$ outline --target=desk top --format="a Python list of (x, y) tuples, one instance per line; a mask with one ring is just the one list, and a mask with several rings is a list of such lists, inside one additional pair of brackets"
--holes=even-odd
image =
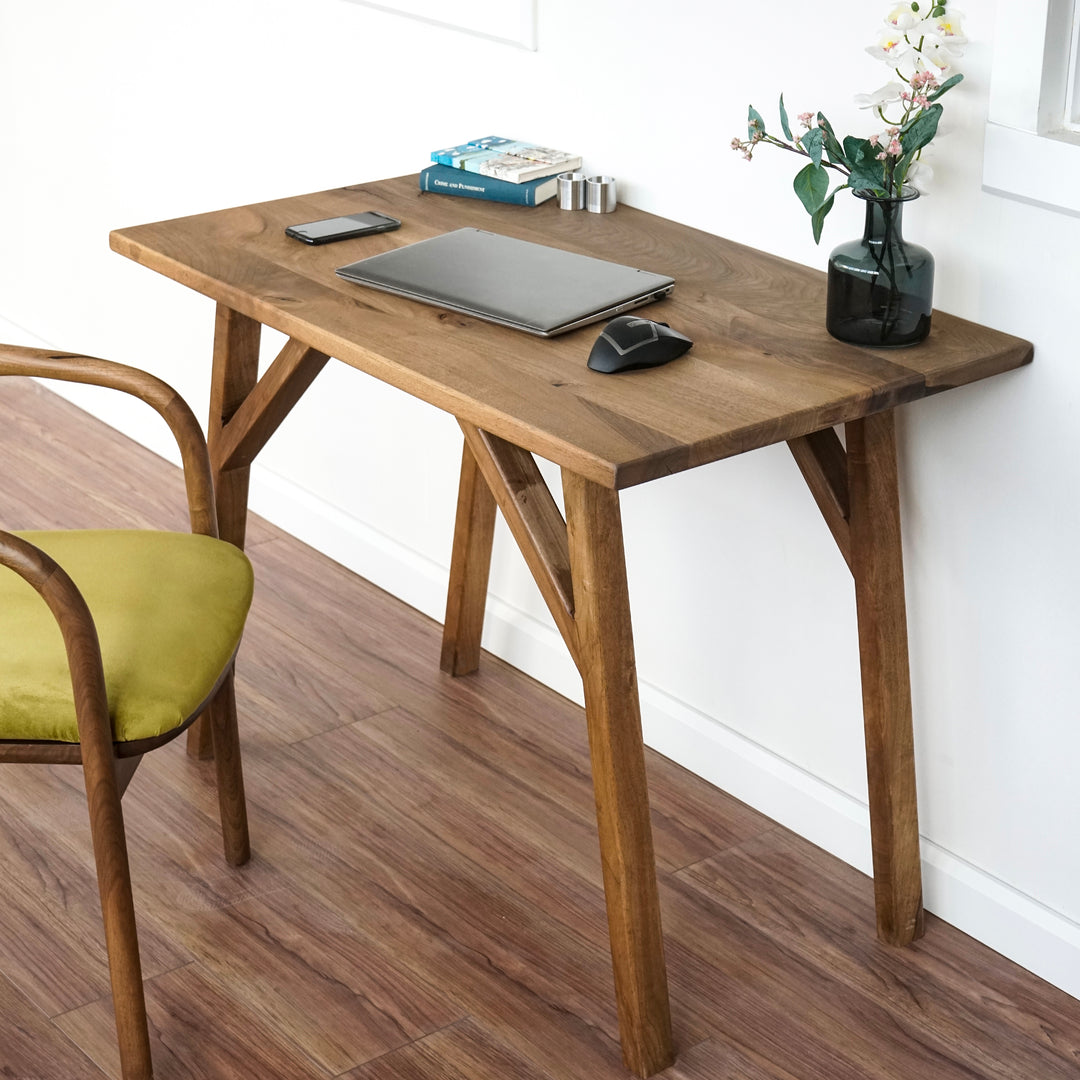
[[(421, 192), (413, 175), (114, 231), (111, 248), (277, 330), (600, 484), (618, 489), (821, 429), (1023, 365), (1033, 358), (1030, 343), (935, 310), (931, 335), (922, 345), (900, 350), (872, 350), (839, 343), (824, 330), (825, 274), (624, 205), (607, 215), (560, 211), (553, 200), (535, 209)], [(639, 309), (641, 315), (670, 323), (696, 342), (691, 352), (662, 368), (611, 376), (588, 371), (586, 361), (600, 323), (548, 340), (345, 282), (333, 272), (340, 265), (463, 226), (478, 227), (672, 275), (678, 283), (671, 297)], [(307, 246), (284, 236), (285, 226), (370, 209), (402, 219), (401, 230), (322, 246)]]

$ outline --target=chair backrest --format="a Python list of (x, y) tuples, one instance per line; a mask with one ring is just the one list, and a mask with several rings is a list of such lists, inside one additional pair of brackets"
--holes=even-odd
[[(192, 535), (119, 532), (38, 533), (23, 535), (0, 531), (0, 761), (82, 763), (108, 954), (123, 1080), (149, 1080), (152, 1064), (121, 802), (121, 797), (144, 752), (173, 738), (204, 711), (212, 734), (227, 861), (240, 866), (250, 855), (233, 685), (235, 653), (251, 597), (251, 566), (240, 552), (218, 539), (212, 472), (205, 440), (191, 409), (171, 387), (146, 372), (83, 355), (0, 345), (0, 374), (52, 378), (111, 387), (141, 398), (164, 418), (176, 438), (183, 464)], [(67, 708), (74, 706), (75, 727), (61, 739), (4, 720), (27, 712), (5, 707), (5, 688), (12, 701), (17, 688), (3, 679), (3, 641), (19, 637), (19, 627), (2, 625), (5, 615), (28, 626), (27, 609), (36, 621), (46, 609), (62, 640), (39, 669), (54, 679), (58, 666), (71, 691)], [(186, 659), (177, 665), (194, 688), (163, 709), (165, 721), (153, 723), (149, 737), (124, 740), (120, 734), (139, 730), (117, 727), (121, 701), (163, 698), (176, 691), (177, 681), (140, 684), (144, 697), (131, 696), (124, 680), (129, 672), (152, 671), (183, 637), (197, 641), (203, 667)], [(109, 596), (102, 602), (93, 568), (105, 569), (102, 588), (112, 596), (127, 597), (140, 624), (115, 637), (105, 634), (115, 608)], [(149, 537), (158, 562), (130, 558), (131, 545)], [(55, 703), (60, 697), (34, 693), (30, 701)], [(19, 669), (33, 677), (39, 670), (31, 665)], [(4, 589), (19, 600), (3, 604)], [(176, 598), (190, 592), (191, 603), (185, 606)], [(94, 548), (89, 560), (78, 557), (86, 548)], [(127, 648), (129, 655), (118, 658), (112, 654)], [(157, 607), (144, 598), (159, 597)], [(101, 544), (113, 544), (102, 556)]]

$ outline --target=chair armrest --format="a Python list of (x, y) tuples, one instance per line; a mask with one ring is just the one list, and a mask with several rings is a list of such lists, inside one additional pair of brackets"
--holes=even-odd
[(165, 419), (179, 447), (183, 467), (192, 532), (218, 537), (218, 529), (211, 468), (205, 439), (196, 418), (182, 397), (165, 382), (139, 369), (92, 357), (27, 347), (0, 345), (0, 375), (19, 375), (96, 385), (118, 390), (137, 397), (149, 405)]
[(111, 759), (113, 737), (99, 642), (93, 618), (79, 590), (64, 570), (45, 552), (25, 540), (10, 533), (0, 531), (0, 566), (9, 568), (29, 583), (41, 596), (50, 609), (59, 626), (63, 639), (71, 677), (80, 742), (84, 749), (84, 761), (89, 757), (104, 761)]

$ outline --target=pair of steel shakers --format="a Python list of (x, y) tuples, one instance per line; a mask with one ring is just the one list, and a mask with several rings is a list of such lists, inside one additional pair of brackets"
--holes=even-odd
[(558, 175), (558, 203), (561, 210), (579, 210), (584, 208), (590, 212), (603, 213), (614, 211), (617, 205), (616, 194), (616, 186), (614, 177), (603, 175), (588, 177), (578, 172), (565, 172)]

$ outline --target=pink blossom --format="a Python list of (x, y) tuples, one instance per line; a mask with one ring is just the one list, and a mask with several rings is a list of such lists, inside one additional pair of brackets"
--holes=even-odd
[(880, 140), (880, 136), (876, 134), (872, 134), (868, 139), (869, 143), (874, 147), (878, 146)]
[(809, 129), (811, 127), (813, 120), (813, 112), (803, 112), (798, 115), (798, 120), (802, 126)]
[(876, 155), (876, 160), (882, 161), (886, 159), (887, 155), (886, 151), (882, 151)]
[(893, 138), (888, 147), (888, 153), (893, 156), (898, 157), (904, 152), (901, 143), (897, 138)]

